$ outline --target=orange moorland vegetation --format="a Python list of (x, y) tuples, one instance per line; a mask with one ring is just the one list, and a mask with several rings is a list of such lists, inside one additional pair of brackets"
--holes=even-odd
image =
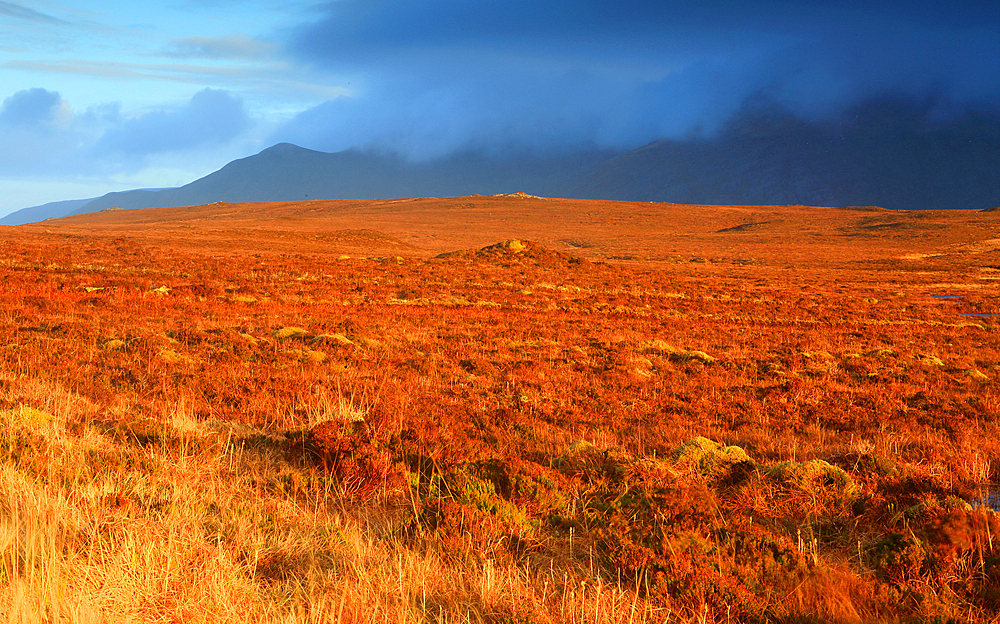
[(893, 212), (872, 208), (690, 206), (544, 199), (517, 194), (503, 197), (247, 204), (97, 213), (0, 230), (0, 610), (12, 622), (1000, 622), (1000, 518), (995, 510), (1000, 470), (1000, 211)]

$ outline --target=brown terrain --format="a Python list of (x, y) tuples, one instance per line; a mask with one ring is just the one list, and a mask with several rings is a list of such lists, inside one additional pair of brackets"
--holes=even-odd
[(905, 212), (868, 207), (708, 206), (548, 199), (512, 196), (242, 204), (100, 212), (0, 230), (0, 610), (13, 622), (1000, 622), (1000, 429), (1000, 210)]

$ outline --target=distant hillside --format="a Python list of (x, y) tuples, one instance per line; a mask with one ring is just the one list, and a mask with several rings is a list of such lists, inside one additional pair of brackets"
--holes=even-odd
[(336, 153), (323, 153), (284, 143), (267, 149), (254, 156), (233, 161), (218, 171), (182, 187), (154, 192), (132, 191), (105, 195), (76, 210), (74, 214), (93, 212), (116, 206), (123, 209), (197, 205), (218, 201), (237, 202), (288, 201), (312, 199), (358, 199), (456, 196), (521, 191), (544, 194), (567, 177), (600, 164), (615, 154), (607, 151), (581, 150), (568, 155), (538, 156), (524, 153), (490, 156), (474, 153), (460, 153), (444, 159), (421, 163), (411, 163), (395, 155), (349, 150)]
[(57, 218), (69, 215), (74, 211), (91, 202), (94, 198), (89, 199), (71, 200), (53, 202), (42, 205), (20, 209), (0, 219), (0, 224), (13, 226), (41, 221), (50, 218)]
[(969, 114), (947, 123), (932, 123), (930, 108), (899, 100), (871, 101), (848, 112), (836, 122), (811, 123), (770, 105), (747, 106), (714, 139), (661, 140), (609, 160), (590, 172), (572, 179), (554, 189), (559, 196), (584, 198), (708, 204), (767, 205), (795, 204), (836, 206), (873, 205), (894, 209), (918, 209), (987, 208), (1000, 205), (1000, 113)]

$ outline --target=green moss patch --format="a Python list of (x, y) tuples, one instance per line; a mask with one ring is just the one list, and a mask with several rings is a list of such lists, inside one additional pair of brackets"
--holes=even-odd
[(733, 475), (737, 468), (751, 468), (755, 465), (743, 448), (736, 446), (724, 446), (714, 441), (704, 437), (699, 436), (674, 449), (671, 454), (671, 458), (674, 462), (682, 464), (696, 464), (700, 473), (711, 478), (724, 478)]
[(765, 473), (768, 477), (780, 482), (809, 491), (830, 488), (845, 495), (853, 495), (860, 491), (860, 487), (844, 470), (823, 460), (815, 459), (804, 462), (798, 462), (788, 461), (780, 463), (767, 469)]
[(311, 334), (306, 330), (299, 327), (284, 327), (274, 331), (274, 337), (280, 340), (299, 339), (303, 339), (309, 336)]

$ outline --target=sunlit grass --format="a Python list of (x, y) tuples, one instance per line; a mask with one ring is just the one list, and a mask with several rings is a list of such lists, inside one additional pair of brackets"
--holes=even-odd
[[(583, 263), (529, 244), (426, 261), (273, 255), (254, 262), (188, 250), (161, 250), (95, 237), (79, 249), (48, 239), (4, 240), (6, 282), (0, 298), (0, 610), (10, 622), (661, 622), (995, 620), (1000, 570), (997, 515), (967, 506), (979, 485), (998, 481), (1000, 344), (990, 321), (961, 323), (904, 291), (908, 277), (861, 269), (804, 278), (736, 264), (710, 276), (684, 263), (658, 269)], [(88, 263), (73, 257), (92, 248)]]

